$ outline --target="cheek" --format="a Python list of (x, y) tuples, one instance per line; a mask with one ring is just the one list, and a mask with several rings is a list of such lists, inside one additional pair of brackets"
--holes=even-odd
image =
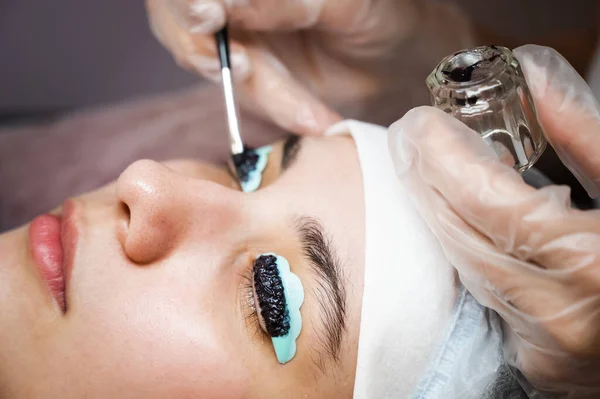
[[(94, 392), (104, 390), (103, 386), (117, 386), (129, 392), (153, 392), (152, 397), (199, 397), (232, 398), (243, 397), (250, 378), (240, 358), (241, 350), (231, 343), (230, 324), (235, 323), (234, 314), (225, 306), (231, 302), (209, 296), (214, 290), (209, 286), (214, 279), (208, 270), (194, 273), (186, 263), (180, 261), (172, 265), (157, 265), (151, 268), (104, 265), (104, 273), (97, 269), (94, 280), (80, 281), (81, 295), (65, 330), (63, 354), (83, 369), (75, 371), (81, 376), (93, 375)], [(146, 393), (138, 397), (149, 397)]]
[(148, 300), (144, 295), (137, 299), (116, 308), (107, 302), (105, 310), (81, 315), (76, 325), (71, 326), (72, 335), (68, 338), (64, 353), (72, 365), (77, 365), (80, 378), (86, 377), (89, 384), (97, 385), (93, 391), (103, 392), (107, 386), (133, 392), (152, 392), (151, 397), (201, 397), (230, 398), (245, 397), (245, 388), (248, 382), (248, 376), (241, 366), (241, 362), (226, 350), (227, 346), (221, 337), (216, 334), (209, 319), (203, 326), (171, 303)]

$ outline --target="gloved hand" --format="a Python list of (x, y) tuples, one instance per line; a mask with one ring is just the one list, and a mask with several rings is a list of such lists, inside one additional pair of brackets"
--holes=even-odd
[(238, 97), (243, 106), (287, 130), (301, 134), (319, 134), (341, 118), (338, 111), (345, 116), (388, 125), (410, 107), (428, 100), (422, 85), (423, 78), (442, 56), (471, 45), (468, 25), (460, 13), (448, 5), (406, 0), (263, 0), (245, 1), (223, 0), (146, 0), (152, 31), (174, 56), (179, 64), (214, 81), (220, 80), (220, 68), (213, 36), (228, 20), (230, 30), (233, 74), (238, 86)]
[[(568, 187), (551, 186), (538, 190), (526, 185), (514, 170), (500, 162), (495, 154), (476, 133), (457, 120), (437, 109), (422, 106), (409, 112), (389, 129), (390, 149), (399, 178), (408, 185), (415, 204), (440, 242), (447, 256), (458, 272), (463, 283), (480, 303), (498, 312), (505, 322), (505, 356), (511, 365), (516, 366), (537, 390), (573, 394), (567, 397), (600, 397), (600, 210), (582, 211), (570, 208)], [(555, 50), (537, 46), (525, 46), (515, 50), (531, 90), (541, 124), (548, 139), (566, 165), (570, 168), (593, 197), (600, 196), (600, 109), (589, 87), (571, 66)]]

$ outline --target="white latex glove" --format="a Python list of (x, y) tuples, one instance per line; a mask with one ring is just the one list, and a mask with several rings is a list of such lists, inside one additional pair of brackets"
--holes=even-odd
[(399, 104), (413, 106), (427, 103), (423, 80), (434, 64), (447, 54), (471, 45), (468, 25), (460, 13), (448, 5), (410, 0), (146, 0), (152, 30), (180, 65), (214, 81), (220, 80), (220, 68), (213, 35), (229, 20), (233, 74), (238, 86), (238, 95), (242, 106), (288, 130), (301, 134), (322, 134), (326, 128), (341, 118), (338, 112), (343, 112), (345, 117), (352, 117), (388, 125), (406, 111)]
[[(568, 397), (600, 397), (600, 210), (582, 211), (570, 209), (569, 187), (551, 186), (538, 190), (526, 185), (513, 169), (501, 163), (495, 154), (476, 133), (442, 111), (427, 106), (410, 111), (391, 127), (389, 135), (390, 150), (400, 179), (408, 185), (415, 203), (440, 242), (448, 258), (458, 271), (462, 281), (480, 303), (498, 312), (505, 321), (505, 356), (509, 363), (519, 369), (537, 390), (572, 394)], [(577, 73), (557, 52), (548, 48), (528, 45), (515, 50), (531, 90), (538, 112), (538, 118), (548, 139), (563, 161), (576, 175), (592, 197), (600, 194), (600, 109), (590, 89)]]

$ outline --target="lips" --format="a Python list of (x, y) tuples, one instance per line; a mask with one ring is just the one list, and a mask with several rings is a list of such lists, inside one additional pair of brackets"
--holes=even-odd
[(29, 229), (29, 243), (34, 262), (52, 297), (64, 313), (67, 307), (66, 298), (66, 289), (73, 263), (73, 254), (76, 242), (75, 226), (72, 219), (73, 209), (73, 203), (66, 202), (63, 208), (63, 213), (61, 217), (47, 214), (36, 217), (32, 222)]

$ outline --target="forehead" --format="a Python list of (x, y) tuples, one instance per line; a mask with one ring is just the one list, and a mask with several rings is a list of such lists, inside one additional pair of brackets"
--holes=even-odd
[[(285, 211), (288, 216), (308, 216), (317, 220), (322, 224), (326, 237), (342, 269), (342, 284), (347, 286), (348, 291), (347, 304), (348, 317), (346, 338), (343, 339), (339, 355), (342, 368), (336, 370), (336, 375), (347, 375), (352, 381), (355, 368), (355, 346), (359, 332), (360, 298), (362, 298), (362, 274), (364, 262), (364, 195), (361, 169), (354, 141), (349, 135), (321, 138), (303, 138), (297, 160), (271, 187), (267, 187), (260, 195), (265, 195), (265, 200), (285, 205)], [(318, 356), (327, 352), (313, 342), (312, 346), (318, 354), (312, 353), (312, 361), (316, 364), (323, 364)], [(315, 307), (310, 314), (318, 314), (318, 300), (307, 304)], [(313, 296), (322, 289), (313, 286)], [(315, 342), (321, 342), (318, 338)]]
[(278, 179), (272, 193), (276, 200), (284, 201), (290, 213), (314, 217), (322, 223), (326, 230), (335, 240), (334, 244), (338, 247), (345, 242), (359, 248), (363, 247), (361, 240), (364, 234), (364, 199), (361, 170), (354, 142), (350, 136), (337, 136), (321, 138), (306, 138), (302, 140), (302, 146), (295, 164)]

